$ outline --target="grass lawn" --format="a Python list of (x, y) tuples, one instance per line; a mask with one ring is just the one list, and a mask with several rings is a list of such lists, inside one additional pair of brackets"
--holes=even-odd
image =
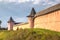
[(53, 31), (44, 29), (25, 29), (23, 30), (22, 28), (21, 30), (13, 31), (4, 30), (0, 30), (0, 40), (60, 40), (60, 32)]

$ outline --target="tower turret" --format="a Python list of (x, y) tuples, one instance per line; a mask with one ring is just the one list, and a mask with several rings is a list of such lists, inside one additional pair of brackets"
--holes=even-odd
[(31, 15), (26, 16), (28, 17), (29, 26), (32, 28), (34, 28), (34, 17), (36, 13), (33, 7), (30, 14)]
[(13, 26), (15, 22), (14, 21), (11, 16), (8, 22), (8, 30), (13, 30)]

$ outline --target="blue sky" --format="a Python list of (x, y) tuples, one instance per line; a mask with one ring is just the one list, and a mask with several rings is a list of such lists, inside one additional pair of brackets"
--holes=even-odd
[(7, 22), (9, 19), (11, 15), (15, 21), (18, 22), (27, 22), (27, 17), (26, 16), (30, 14), (31, 8), (34, 7), (36, 11), (37, 12), (38, 12), (49, 7), (54, 5), (60, 3), (60, 0), (0, 0), (0, 19), (2, 22), (2, 27), (7, 27)]

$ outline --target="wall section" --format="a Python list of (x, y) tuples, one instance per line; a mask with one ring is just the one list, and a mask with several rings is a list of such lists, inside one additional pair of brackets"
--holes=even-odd
[(56, 31), (60, 31), (60, 10), (53, 12), (49, 14), (41, 16), (35, 18), (35, 23), (34, 26), (35, 24), (34, 28), (39, 28), (48, 29)]
[(13, 30), (17, 30), (18, 27), (18, 30), (21, 29), (31, 28), (29, 26), (29, 24), (23, 24), (21, 25), (14, 25)]

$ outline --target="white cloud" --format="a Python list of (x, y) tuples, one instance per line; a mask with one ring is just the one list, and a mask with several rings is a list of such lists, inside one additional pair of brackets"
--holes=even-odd
[(5, 2), (16, 2), (20, 3), (32, 1), (33, 0), (0, 0), (0, 1)]
[(19, 22), (26, 22), (28, 20), (24, 17), (20, 18), (19, 17), (14, 19), (16, 20), (14, 21)]
[(29, 0), (18, 0), (19, 3), (31, 1)]
[(13, 16), (14, 20), (17, 22), (27, 22), (27, 18), (25, 17), (21, 17)]
[(55, 0), (55, 1), (60, 3), (60, 0)]
[(44, 4), (42, 5), (53, 4), (60, 3), (60, 0), (34, 0), (33, 4)]
[(41, 0), (34, 0), (33, 4), (39, 4)]
[(59, 2), (60, 2), (60, 0), (56, 0), (52, 1), (54, 0), (0, 0), (0, 1), (5, 2), (12, 2), (21, 3), (30, 2), (31, 1), (33, 5), (34, 4), (44, 3), (42, 2), (46, 3), (43, 5), (47, 4), (51, 4), (55, 2), (54, 1), (56, 2), (54, 3)]
[(1, 1), (3, 0), (0, 0)]
[(16, 0), (8, 0), (8, 2), (16, 2)]

